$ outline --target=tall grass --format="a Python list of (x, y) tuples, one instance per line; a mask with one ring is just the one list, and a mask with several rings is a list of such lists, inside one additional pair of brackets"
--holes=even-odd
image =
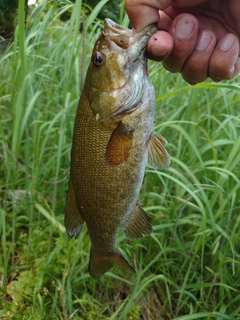
[[(239, 178), (240, 168), (240, 114), (238, 77), (233, 81), (216, 84), (208, 82), (191, 87), (182, 80), (180, 75), (169, 74), (160, 64), (151, 62), (149, 66), (150, 77), (156, 89), (156, 130), (168, 140), (167, 148), (172, 157), (170, 169), (162, 171), (147, 169), (140, 196), (145, 209), (152, 218), (154, 231), (151, 236), (131, 242), (119, 234), (119, 245), (132, 261), (137, 271), (134, 277), (117, 268), (113, 269), (97, 282), (91, 279), (87, 271), (90, 244), (86, 228), (81, 231), (78, 239), (69, 239), (63, 229), (63, 211), (69, 173), (70, 151), (74, 117), (92, 47), (102, 27), (102, 22), (95, 18), (106, 1), (102, 1), (88, 16), (81, 1), (77, 0), (74, 6), (70, 1), (58, 9), (56, 1), (43, 0), (32, 12), (24, 26), (24, 0), (19, 0), (19, 20), (12, 45), (0, 58), (1, 77), (0, 82), (0, 183), (0, 237), (0, 317), (4, 319), (164, 319), (188, 320), (193, 319), (240, 319), (240, 302), (239, 286), (240, 184)], [(72, 12), (70, 20), (66, 23), (60, 22), (59, 17), (66, 9)], [(127, 26), (128, 21), (121, 5), (120, 23)]]

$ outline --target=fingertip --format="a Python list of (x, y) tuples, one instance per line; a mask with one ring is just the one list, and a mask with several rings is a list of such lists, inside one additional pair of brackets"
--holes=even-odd
[(173, 21), (173, 22), (170, 33), (172, 31), (174, 38), (181, 40), (185, 40), (188, 39), (193, 36), (194, 31), (197, 36), (198, 29), (199, 23), (198, 25), (198, 20), (192, 15), (185, 13), (177, 16)]
[(176, 72), (180, 72), (188, 58), (191, 54), (194, 49), (196, 42), (198, 34), (199, 26), (197, 19), (193, 16), (189, 14), (181, 14), (174, 19), (169, 30), (169, 33), (172, 37), (174, 44), (173, 49), (169, 57), (165, 60), (163, 64), (166, 69), (174, 73)]
[(219, 49), (224, 52), (229, 51), (237, 41), (237, 37), (233, 34), (229, 33), (220, 41), (219, 45)]
[(238, 38), (234, 34), (228, 33), (220, 40), (213, 53), (210, 60), (209, 69), (209, 77), (214, 81), (228, 80), (233, 78), (239, 71), (239, 42)]
[(150, 39), (148, 43), (147, 52), (147, 54), (148, 58), (157, 61), (162, 61), (167, 58), (172, 51), (174, 43), (172, 38), (169, 33), (168, 33), (164, 31), (157, 31)]
[(196, 42), (195, 47), (185, 62), (182, 69), (182, 73), (183, 79), (192, 85), (198, 83), (205, 81), (208, 75), (208, 68), (210, 59), (216, 43), (216, 39), (215, 35), (212, 31), (203, 29), (198, 33), (198, 37)]
[(240, 71), (240, 58), (239, 55), (235, 64), (235, 69), (233, 75), (233, 77), (237, 76)]

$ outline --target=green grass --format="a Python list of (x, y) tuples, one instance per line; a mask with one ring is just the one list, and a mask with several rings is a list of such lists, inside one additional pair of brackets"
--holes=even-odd
[[(92, 280), (87, 271), (90, 243), (85, 226), (77, 239), (68, 239), (63, 226), (63, 212), (68, 181), (71, 141), (75, 112), (85, 75), (92, 47), (101, 29), (101, 21), (96, 20), (97, 13), (104, 1), (87, 17), (81, 2), (77, 0), (74, 7), (70, 2), (58, 10), (55, 2), (42, 1), (29, 16), (26, 33), (24, 29), (23, 5), (25, 1), (19, 0), (19, 23), (15, 33), (13, 45), (0, 58), (1, 77), (0, 82), (0, 237), (0, 318), (7, 319), (150, 319), (175, 319), (180, 320), (203, 319), (240, 319), (240, 244), (239, 240), (240, 232), (240, 130), (239, 77), (230, 82), (216, 83), (207, 82), (191, 87), (182, 80), (180, 75), (167, 73), (159, 63), (151, 62), (149, 67), (150, 77), (156, 89), (157, 110), (156, 115), (156, 131), (161, 133), (168, 141), (167, 148), (172, 157), (171, 167), (163, 171), (147, 169), (140, 197), (153, 222), (154, 230), (152, 236), (131, 242), (120, 233), (119, 245), (137, 270), (137, 275), (126, 274), (118, 268), (113, 269), (98, 281)], [(65, 24), (57, 20), (62, 10), (72, 10), (71, 20)], [(127, 20), (121, 9), (120, 23), (126, 24)]]

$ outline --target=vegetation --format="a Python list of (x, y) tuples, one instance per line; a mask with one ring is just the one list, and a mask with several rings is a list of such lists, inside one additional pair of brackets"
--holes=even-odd
[[(0, 235), (0, 319), (88, 319), (171, 319), (180, 320), (203, 319), (240, 319), (240, 290), (239, 286), (240, 262), (240, 219), (239, 215), (240, 207), (240, 114), (238, 78), (230, 82), (215, 83), (207, 82), (191, 87), (182, 80), (181, 75), (171, 74), (164, 70), (160, 63), (151, 62), (149, 66), (150, 77), (156, 89), (156, 131), (161, 133), (169, 142), (167, 148), (172, 157), (171, 167), (165, 171), (147, 170), (140, 197), (145, 209), (152, 218), (154, 229), (152, 236), (131, 242), (119, 234), (119, 244), (137, 270), (136, 275), (125, 274), (120, 268), (113, 269), (98, 281), (91, 279), (87, 271), (90, 241), (85, 226), (77, 239), (68, 239), (63, 224), (63, 213), (68, 180), (72, 130), (75, 113), (93, 44), (101, 30), (102, 21), (95, 19), (101, 7), (107, 1), (102, 0), (88, 16), (84, 15), (81, 0), (56, 8), (55, 3), (44, 0), (33, 10), (29, 19), (28, 30), (24, 31), (24, 0), (20, 0), (18, 26), (14, 35), (14, 43), (0, 58), (1, 75), (0, 84)], [(65, 23), (59, 22), (58, 17), (72, 5), (71, 19)], [(121, 9), (121, 24), (127, 24), (127, 20)]]
[[(17, 16), (18, 0), (10, 0), (12, 1), (4, 0), (0, 0), (0, 36), (4, 38), (8, 39), (13, 37), (13, 33), (17, 23)], [(25, 10), (27, 7), (27, 0), (25, 0)]]
[[(100, 10), (98, 10), (98, 15), (97, 13), (96, 18), (104, 20), (105, 16), (117, 22), (121, 19), (121, 13), (120, 15), (121, 7), (123, 10), (123, 2), (120, 0), (110, 0), (112, 1), (107, 0), (101, 2), (100, 6)], [(61, 13), (59, 17), (63, 21), (67, 21), (70, 19), (72, 12), (73, 8), (73, 4), (76, 3), (76, 0), (62, 0), (60, 1), (54, 0), (55, 6), (59, 9)], [(90, 14), (94, 8), (98, 6), (99, 2), (99, 0), (82, 0), (82, 15), (86, 16)], [(48, 6), (49, 7), (53, 6), (52, 5), (52, 1), (49, 1)], [(39, 0), (37, 1), (40, 2)]]
[[(112, 1), (108, 1), (102, 8), (98, 16), (101, 19), (105, 19), (103, 18), (107, 17), (117, 22), (119, 21), (119, 14), (121, 6), (121, 0), (110, 0)], [(84, 0), (83, 3), (87, 4), (90, 8), (94, 8), (99, 2), (99, 0)]]

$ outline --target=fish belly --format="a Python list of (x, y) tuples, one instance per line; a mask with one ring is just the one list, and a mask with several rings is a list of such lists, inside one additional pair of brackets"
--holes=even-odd
[(82, 108), (79, 113), (75, 127), (72, 155), (71, 174), (71, 178), (75, 192), (78, 209), (83, 219), (87, 224), (92, 243), (96, 246), (107, 251), (115, 250), (116, 246), (118, 230), (124, 224), (137, 202), (140, 188), (142, 183), (146, 161), (146, 144), (147, 134), (145, 133), (141, 136), (137, 131), (139, 141), (134, 141), (129, 158), (124, 163), (117, 165), (111, 165), (106, 162), (105, 155), (106, 149), (113, 130), (97, 122), (91, 112), (87, 112)]

